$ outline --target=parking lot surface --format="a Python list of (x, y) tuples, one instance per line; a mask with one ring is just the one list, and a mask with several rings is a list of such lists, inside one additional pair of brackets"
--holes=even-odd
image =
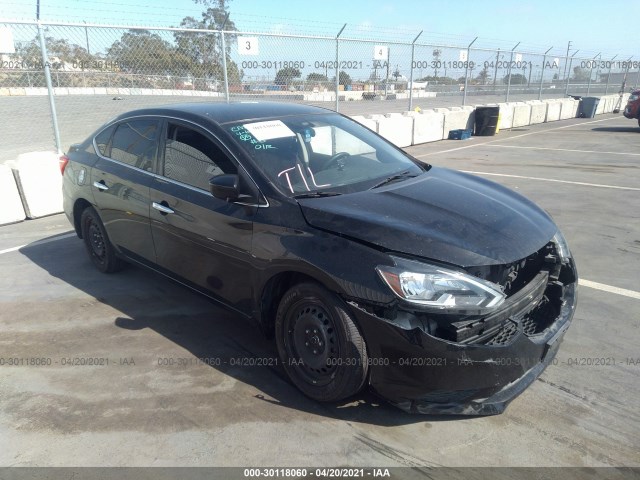
[(552, 214), (571, 246), (581, 279), (578, 310), (553, 365), (499, 416), (473, 418), (409, 415), (382, 402), (368, 391), (340, 404), (320, 404), (303, 397), (274, 362), (277, 356), (273, 342), (263, 339), (252, 324), (159, 275), (132, 266), (113, 276), (97, 272), (63, 214), (0, 228), (0, 466), (606, 466), (640, 466), (640, 322), (638, 275), (640, 268), (640, 130), (635, 122), (614, 114), (591, 119), (575, 119), (504, 131), (493, 137), (476, 137), (466, 141), (444, 141), (406, 149), (424, 162), (475, 173), (521, 192)]

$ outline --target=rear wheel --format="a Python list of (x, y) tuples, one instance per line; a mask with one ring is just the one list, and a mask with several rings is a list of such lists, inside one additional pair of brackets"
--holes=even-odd
[(81, 227), (83, 239), (89, 255), (94, 265), (103, 273), (112, 273), (121, 270), (125, 263), (117, 256), (115, 250), (108, 237), (106, 231), (98, 214), (94, 208), (88, 207), (82, 212), (81, 219)]
[(365, 342), (344, 303), (341, 299), (318, 284), (312, 283), (301, 283), (291, 288), (283, 297), (279, 305), (275, 321), (277, 348), (285, 370), (292, 381), (307, 396), (319, 401), (337, 401), (357, 393), (362, 387), (367, 377), (368, 359)]

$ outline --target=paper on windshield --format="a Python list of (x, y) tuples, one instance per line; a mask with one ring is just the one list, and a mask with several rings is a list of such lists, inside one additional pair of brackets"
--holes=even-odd
[(261, 141), (269, 140), (278, 138), (291, 137), (295, 136), (295, 133), (280, 120), (273, 120), (269, 121), (265, 121), (247, 124), (243, 125), (245, 129), (251, 133), (256, 140)]

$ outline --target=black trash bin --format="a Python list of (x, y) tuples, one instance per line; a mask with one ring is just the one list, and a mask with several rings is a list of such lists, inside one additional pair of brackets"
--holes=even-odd
[(475, 110), (475, 126), (474, 136), (495, 136), (498, 125), (499, 115), (499, 106), (490, 106), (488, 107), (477, 107)]
[(594, 118), (600, 99), (599, 97), (582, 97), (579, 107), (579, 117), (584, 118)]

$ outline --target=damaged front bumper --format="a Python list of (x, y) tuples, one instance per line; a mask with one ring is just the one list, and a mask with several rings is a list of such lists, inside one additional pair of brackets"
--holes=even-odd
[(532, 331), (526, 318), (510, 318), (504, 325), (511, 326), (497, 334), (500, 341), (491, 341), (480, 344), (456, 342), (430, 335), (420, 328), (404, 328), (380, 317), (352, 302), (352, 312), (357, 317), (369, 349), (370, 385), (376, 393), (405, 411), (425, 414), (492, 415), (502, 413), (510, 402), (530, 385), (554, 359), (559, 346), (575, 312), (577, 277), (574, 282), (564, 286), (562, 300), (555, 317), (546, 319), (542, 331)]

